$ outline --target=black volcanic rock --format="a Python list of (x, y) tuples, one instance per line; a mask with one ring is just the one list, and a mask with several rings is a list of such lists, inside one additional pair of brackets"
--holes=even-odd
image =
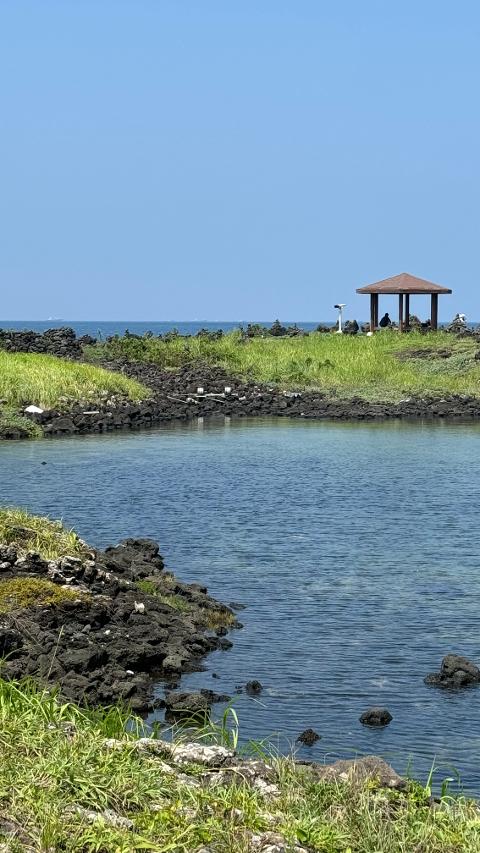
[(372, 706), (362, 713), (359, 719), (362, 724), (371, 727), (383, 727), (389, 724), (393, 718), (389, 710), (386, 707)]
[[(63, 696), (78, 703), (90, 705), (106, 705), (120, 701), (127, 702), (134, 711), (146, 711), (153, 706), (153, 686), (159, 679), (177, 677), (183, 672), (200, 668), (200, 659), (211, 651), (231, 642), (212, 634), (209, 625), (210, 618), (234, 625), (234, 615), (230, 609), (201, 591), (198, 585), (183, 584), (166, 571), (156, 543), (145, 539), (127, 539), (118, 546), (101, 551), (93, 551), (83, 558), (69, 557), (48, 561), (31, 552), (20, 558), (13, 546), (0, 546), (0, 574), (2, 580), (34, 577), (78, 592), (78, 597), (41, 607), (17, 608), (3, 614), (0, 630), (0, 653), (4, 660), (2, 677), (18, 679), (28, 675), (43, 684), (57, 685)], [(203, 697), (209, 702), (221, 700), (208, 691)], [(174, 603), (181, 597), (185, 606), (179, 609)]]
[(440, 672), (427, 675), (425, 679), (425, 683), (431, 685), (449, 688), (457, 688), (469, 686), (476, 684), (480, 682), (480, 669), (472, 662), (467, 658), (454, 654), (449, 654), (442, 659)]
[(297, 741), (307, 746), (311, 746), (315, 744), (321, 737), (314, 729), (308, 728), (301, 733), (297, 738)]

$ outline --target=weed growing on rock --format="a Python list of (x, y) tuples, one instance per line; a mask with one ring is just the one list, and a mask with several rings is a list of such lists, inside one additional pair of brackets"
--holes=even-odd
[(61, 586), (43, 578), (20, 577), (0, 582), (0, 613), (6, 613), (21, 609), (25, 609), (37, 606), (43, 606), (61, 604), (67, 601), (83, 600), (87, 599), (87, 594), (78, 591), (78, 589)]
[(42, 428), (37, 424), (28, 418), (19, 414), (11, 409), (5, 408), (0, 411), (0, 438), (30, 438), (28, 439), (41, 438), (43, 435)]
[(153, 596), (160, 602), (169, 606), (176, 610), (185, 612), (191, 609), (186, 599), (180, 595), (174, 593), (170, 594), (166, 594), (160, 587), (159, 584), (149, 580), (141, 580), (136, 583), (138, 589), (145, 594)]
[(34, 551), (45, 559), (54, 559), (65, 556), (83, 556), (89, 551), (87, 547), (73, 530), (66, 529), (60, 522), (50, 520), (49, 518), (31, 515), (27, 511), (17, 508), (0, 508), (0, 543), (14, 546), (19, 554), (24, 554), (28, 551)]

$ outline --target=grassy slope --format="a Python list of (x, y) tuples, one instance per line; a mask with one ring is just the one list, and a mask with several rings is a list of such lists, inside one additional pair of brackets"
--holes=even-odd
[[(0, 838), (13, 832), (14, 838), (5, 849), (19, 851), (115, 851), (121, 853), (143, 850), (185, 853), (207, 847), (217, 853), (250, 853), (250, 834), (268, 831), (281, 832), (289, 841), (323, 853), (466, 853), (480, 849), (480, 813), (477, 804), (460, 799), (446, 798), (433, 810), (429, 803), (430, 790), (412, 782), (405, 794), (379, 790), (371, 783), (358, 790), (346, 784), (310, 781), (289, 759), (275, 759), (280, 796), (273, 799), (252, 789), (241, 780), (227, 788), (219, 784), (192, 788), (167, 769), (159, 757), (135, 751), (132, 743), (142, 732), (139, 720), (130, 721), (130, 734), (125, 733), (127, 719), (118, 709), (90, 714), (68, 704), (59, 705), (49, 694), (37, 692), (32, 686), (0, 682)], [(110, 826), (111, 814), (107, 819), (87, 817), (87, 812), (103, 813), (107, 810), (134, 823), (130, 828)], [(124, 739), (125, 749), (106, 749), (104, 739), (112, 737)], [(191, 764), (183, 772), (195, 779), (204, 769)], [(229, 734), (224, 728), (212, 733), (214, 739), (223, 740)]]
[[(278, 383), (286, 387), (316, 387), (333, 391), (344, 396), (358, 395), (370, 399), (398, 399), (407, 394), (433, 394), (454, 393), (479, 395), (480, 391), (480, 362), (474, 359), (479, 343), (470, 339), (456, 339), (453, 335), (441, 332), (428, 334), (412, 333), (405, 335), (387, 331), (372, 336), (340, 336), (332, 334), (312, 334), (304, 338), (256, 338), (243, 342), (235, 332), (215, 341), (198, 338), (180, 338), (167, 342), (152, 338), (135, 339), (124, 338), (89, 349), (90, 359), (126, 356), (132, 360), (155, 362), (163, 367), (170, 368), (201, 360), (222, 366), (236, 374), (267, 383)], [(452, 351), (450, 358), (401, 358), (403, 352), (423, 349)]]
[(120, 394), (133, 400), (146, 399), (151, 393), (137, 382), (119, 374), (104, 370), (93, 365), (73, 362), (46, 355), (0, 352), (0, 399), (6, 407), (22, 407), (29, 404), (34, 404), (44, 408), (57, 407), (63, 408), (68, 399), (87, 401), (94, 403), (100, 401), (103, 397)]

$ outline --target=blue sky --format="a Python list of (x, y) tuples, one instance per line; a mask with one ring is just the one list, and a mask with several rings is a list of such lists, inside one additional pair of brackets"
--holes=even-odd
[[(453, 288), (453, 296), (440, 299), (441, 320), (461, 311), (480, 320), (479, 258), (480, 152), (480, 5), (474, 0), (389, 0), (95, 0), (0, 0), (0, 69), (2, 88), (0, 111), (0, 318), (128, 319), (133, 320), (274, 318), (308, 320), (334, 318), (333, 302), (347, 302), (347, 316), (367, 317), (367, 298), (354, 295), (356, 287), (405, 270)], [(429, 315), (427, 299), (417, 298), (410, 307), (424, 317)]]

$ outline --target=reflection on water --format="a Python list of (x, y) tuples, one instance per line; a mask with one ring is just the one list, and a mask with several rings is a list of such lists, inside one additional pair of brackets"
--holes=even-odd
[[(243, 738), (277, 735), (284, 749), (309, 725), (323, 736), (314, 749), (299, 752), (319, 758), (367, 751), (383, 754), (402, 772), (411, 757), (415, 773), (425, 778), (433, 760), (444, 766), (440, 774), (449, 775), (451, 763), (461, 772), (466, 788), (480, 792), (477, 742), (480, 729), (480, 692), (475, 689), (452, 695), (424, 686), (423, 675), (437, 668), (444, 653), (454, 650), (480, 661), (480, 535), (477, 518), (480, 487), (480, 427), (474, 425), (420, 424), (335, 424), (265, 419), (248, 421), (212, 421), (145, 433), (0, 444), (1, 503), (23, 505), (35, 512), (60, 516), (89, 541), (101, 547), (130, 535), (158, 538), (168, 565), (185, 580), (206, 582), (214, 596), (248, 605), (241, 615), (245, 630), (235, 633), (233, 650), (215, 653), (207, 660), (208, 672), (189, 675), (183, 682), (234, 694), (235, 686), (256, 677), (266, 686), (258, 700), (239, 695), (236, 701)], [(361, 712), (371, 703), (389, 705), (395, 720), (384, 730), (367, 730), (357, 722)]]

